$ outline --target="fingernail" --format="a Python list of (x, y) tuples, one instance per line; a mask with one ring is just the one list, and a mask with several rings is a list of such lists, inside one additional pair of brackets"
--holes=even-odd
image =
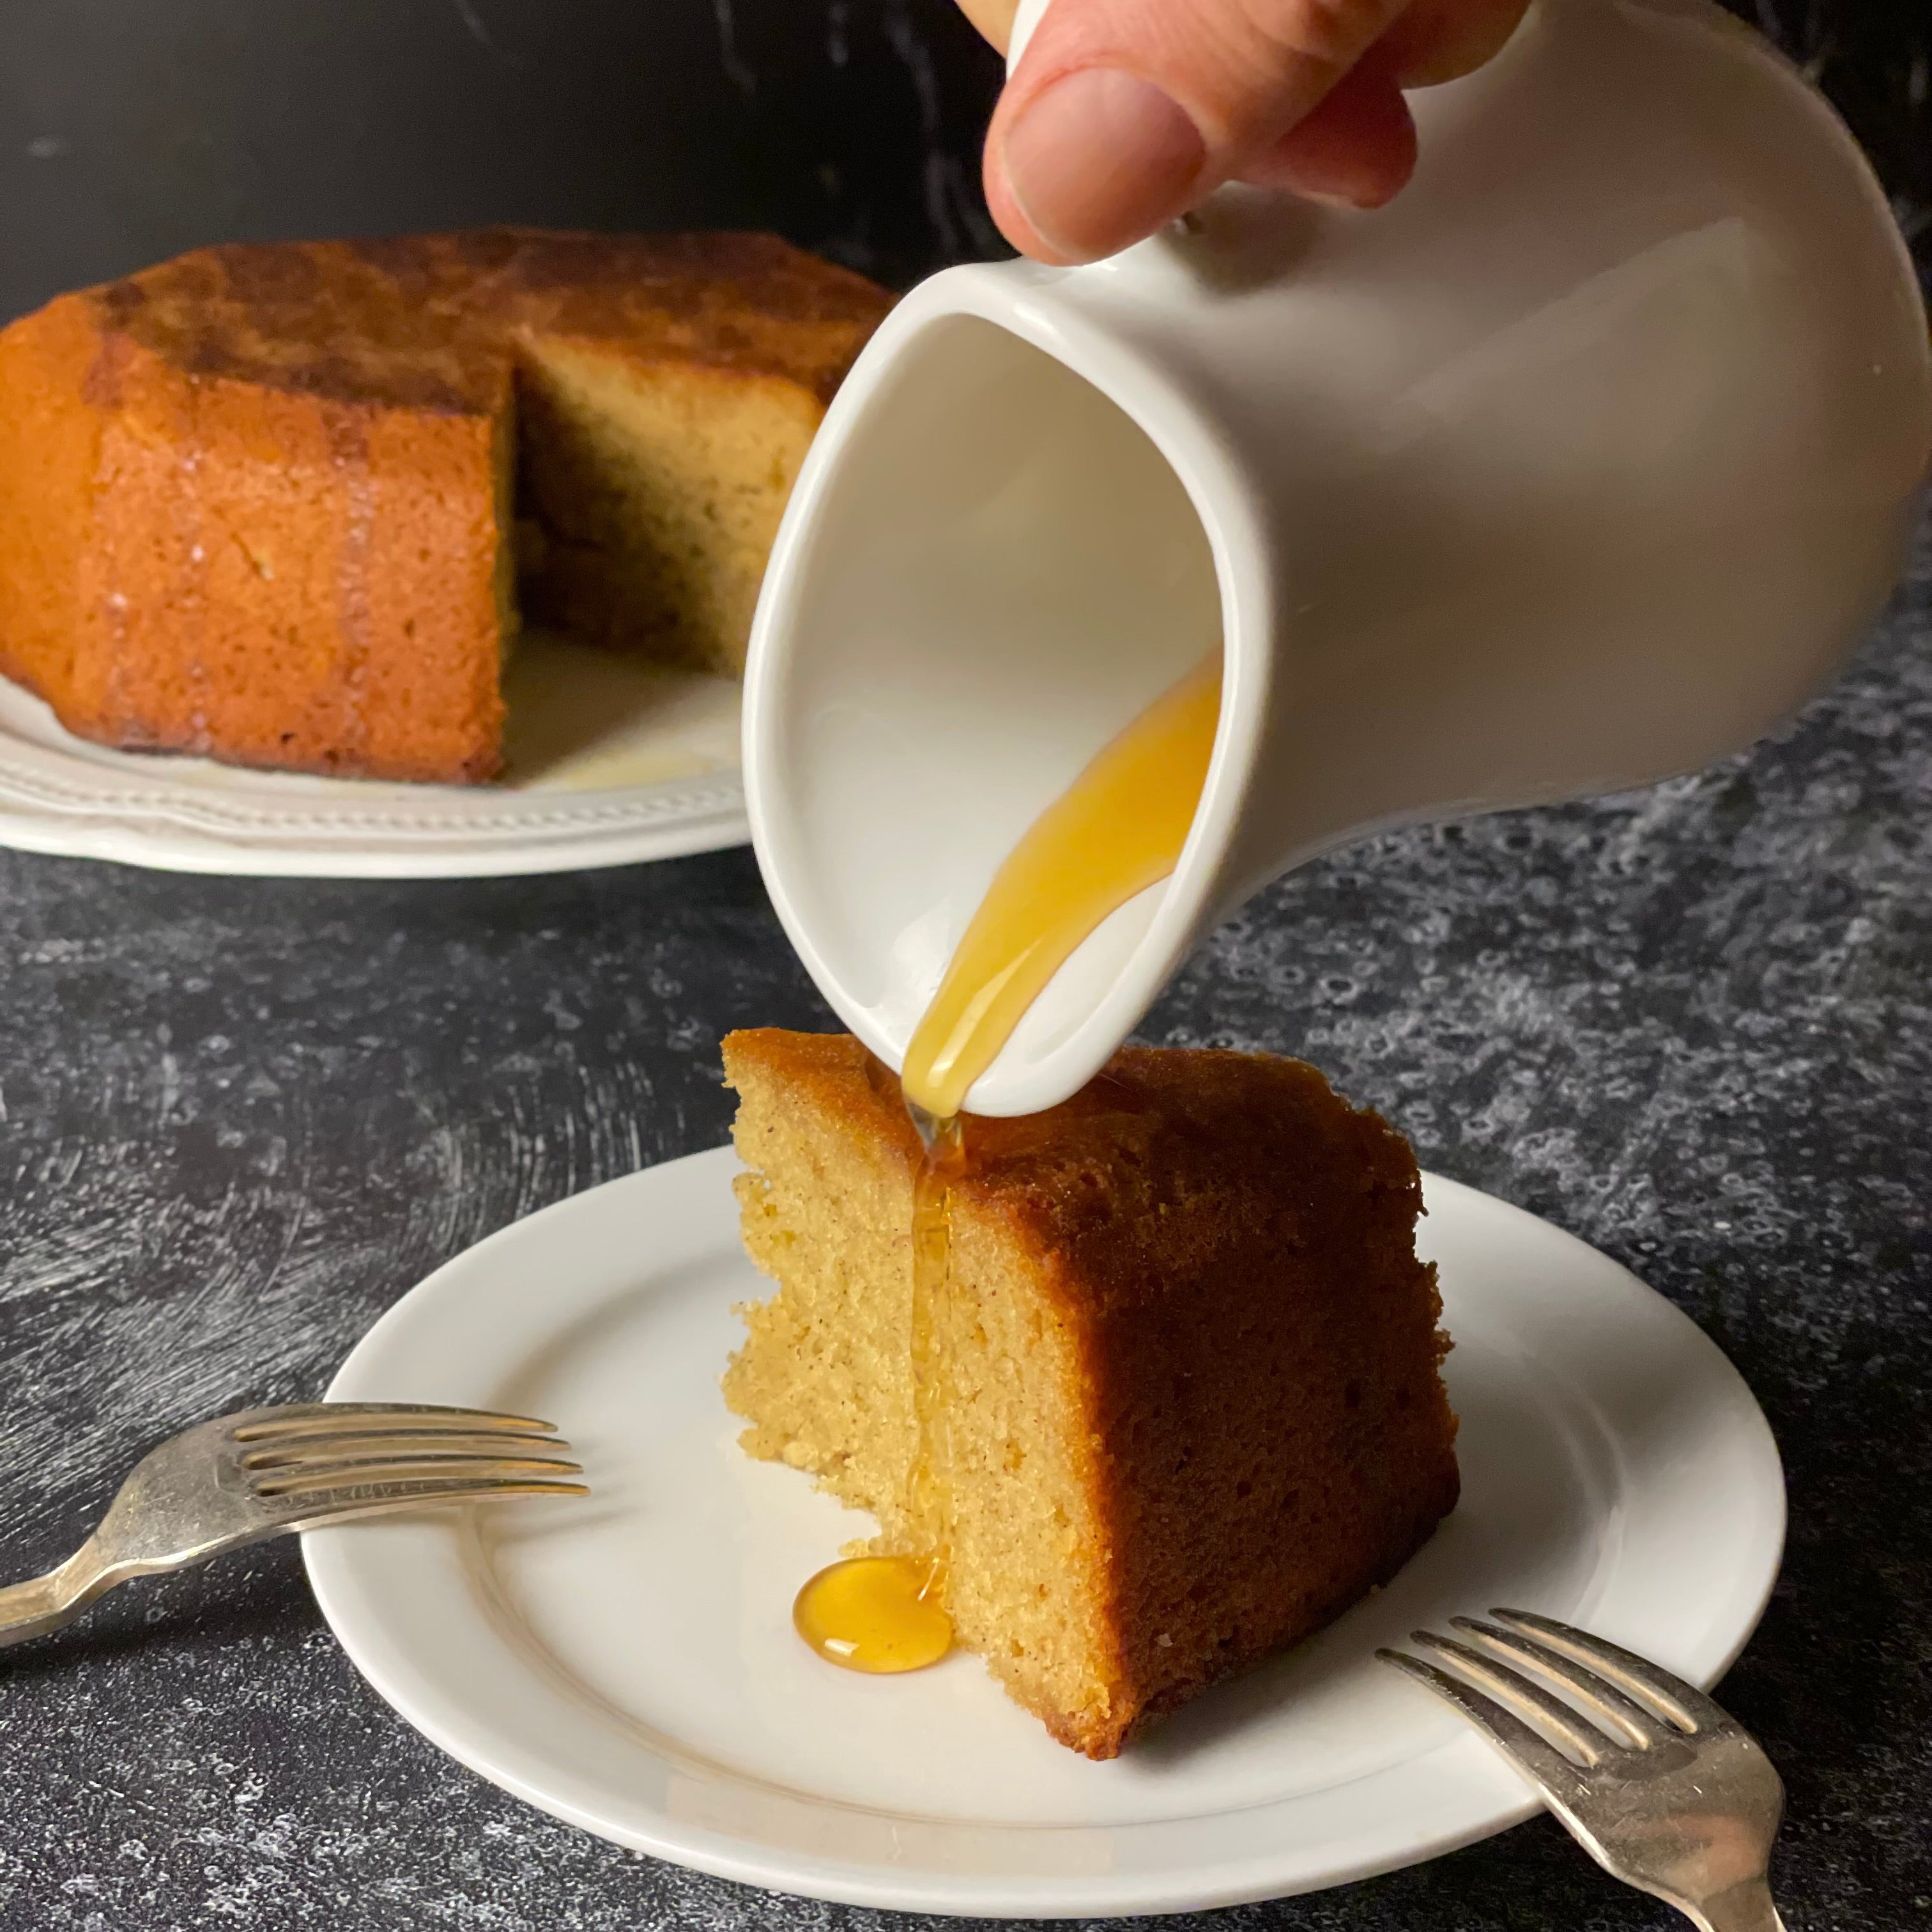
[(1297, 198), (1331, 209), (1352, 212), (1363, 212), (1376, 205), (1344, 194), (1298, 185), (1292, 189)]
[(1205, 146), (1190, 117), (1167, 94), (1152, 83), (1120, 70), (1094, 68), (1068, 74), (1030, 102), (1005, 135), (1000, 152), (1010, 190), (1029, 223), (1054, 250), (1072, 260), (1097, 260), (1142, 238), (1184, 208), (1205, 160)]

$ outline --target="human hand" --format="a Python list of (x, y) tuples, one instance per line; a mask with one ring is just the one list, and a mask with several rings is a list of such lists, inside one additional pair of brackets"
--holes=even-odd
[[(1404, 186), (1414, 165), (1417, 136), (1402, 91), (1454, 79), (1483, 64), (1505, 44), (1526, 8), (1522, 0), (1052, 0), (1000, 98), (986, 138), (983, 172), (989, 206), (1004, 234), (1023, 253), (1054, 264), (1095, 260), (1148, 236), (1230, 179), (1283, 188), (1312, 199), (1365, 208), (1384, 203)], [(1016, 0), (959, 0), (969, 19), (1003, 52), (1012, 26)]]

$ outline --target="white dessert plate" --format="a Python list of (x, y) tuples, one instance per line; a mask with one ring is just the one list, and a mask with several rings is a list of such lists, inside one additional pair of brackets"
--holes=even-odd
[(814, 1492), (802, 1474), (745, 1456), (716, 1384), (739, 1330), (731, 1304), (766, 1292), (737, 1246), (731, 1151), (722, 1148), (608, 1184), (511, 1226), (437, 1271), (379, 1322), (334, 1379), (331, 1398), (478, 1403), (555, 1420), (582, 1452), (593, 1496), (338, 1528), (306, 1538), (308, 1568), (324, 1613), (357, 1666), (404, 1716), (461, 1762), (533, 1804), (630, 1848), (754, 1885), (868, 1906), (986, 1916), (1054, 1917), (1190, 1910), (1309, 1890), (1410, 1864), (1495, 1832), (1536, 1809), (1514, 1774), (1430, 1696), (1372, 1659), (1414, 1626), (1499, 1604), (1537, 1609), (1589, 1626), (1707, 1685), (1724, 1670), (1755, 1626), (1778, 1566), (1785, 1511), (1780, 1462), (1765, 1420), (1737, 1373), (1690, 1321), (1612, 1261), (1534, 1217), (1448, 1180), (1427, 1179), (1425, 1250), (1440, 1262), (1466, 1490), (1460, 1508), (1396, 1580), (1298, 1651), (1186, 1708), (1112, 1763), (1092, 1764), (1057, 1745), (964, 1654), (914, 1676), (871, 1679), (838, 1671), (806, 1652), (788, 1622), (796, 1587), (870, 1523)]
[(506, 678), (509, 707), (503, 776), (476, 787), (412, 784), (255, 771), (185, 756), (124, 752), (92, 744), (65, 731), (44, 702), (0, 678), (0, 845), (180, 871), (252, 875), (418, 878), (535, 873), (633, 862), (739, 844), (749, 837), (739, 770), (740, 687), (735, 682), (658, 669), (559, 637), (532, 632), (521, 639)]

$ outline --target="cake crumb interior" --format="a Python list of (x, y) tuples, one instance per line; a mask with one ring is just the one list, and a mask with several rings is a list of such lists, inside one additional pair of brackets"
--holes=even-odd
[(527, 332), (517, 345), (517, 517), (521, 525), (518, 601), (525, 619), (600, 644), (642, 650), (658, 661), (728, 677), (741, 675), (764, 563), (820, 413), (816, 398), (795, 382), (675, 362), (647, 362), (588, 340)]
[[(736, 1181), (751, 1258), (781, 1284), (772, 1300), (742, 1308), (748, 1336), (724, 1378), (728, 1406), (754, 1420), (740, 1439), (748, 1453), (806, 1471), (842, 1502), (873, 1514), (880, 1528), (865, 1551), (927, 1558), (935, 1555), (915, 1525), (910, 1490), (920, 1449), (909, 1340), (913, 1291), (911, 1165), (901, 1150), (872, 1145), (755, 1067), (743, 1067), (736, 1139), (749, 1171)], [(1107, 1597), (1084, 1444), (1066, 1426), (1081, 1414), (1070, 1339), (1040, 1293), (1034, 1266), (1006, 1229), (968, 1209), (956, 1211), (951, 1235), (952, 1286), (937, 1312), (946, 1387), (948, 1541), (945, 1600), (961, 1645), (978, 1652), (1013, 1696), (1070, 1741), (1105, 1722), (1114, 1698), (1118, 1666), (1101, 1609)]]

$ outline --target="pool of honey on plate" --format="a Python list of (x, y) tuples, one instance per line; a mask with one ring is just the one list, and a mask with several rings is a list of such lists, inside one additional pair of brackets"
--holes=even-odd
[(1174, 871), (1204, 788), (1219, 718), (1222, 667), (1217, 651), (1153, 703), (1104, 747), (1025, 833), (999, 869), (963, 936), (904, 1054), (901, 1088), (923, 1146), (914, 1184), (910, 1341), (918, 1445), (910, 1485), (911, 1516), (922, 1556), (865, 1556), (836, 1562), (808, 1580), (794, 1605), (794, 1627), (818, 1654), (843, 1667), (878, 1674), (917, 1670), (940, 1660), (952, 1644), (944, 1592), (950, 1547), (951, 1462), (943, 1334), (950, 1292), (950, 1193), (969, 1159), (961, 1112), (968, 1093), (1001, 1051), (1028, 1008), (1077, 948), (1112, 912)]
[(952, 1648), (953, 1629), (938, 1591), (930, 1584), (930, 1564), (903, 1557), (873, 1556), (844, 1559), (816, 1574), (801, 1590), (794, 1606), (794, 1624), (800, 1636), (818, 1655), (844, 1668), (874, 1675), (916, 1670), (940, 1660)]

